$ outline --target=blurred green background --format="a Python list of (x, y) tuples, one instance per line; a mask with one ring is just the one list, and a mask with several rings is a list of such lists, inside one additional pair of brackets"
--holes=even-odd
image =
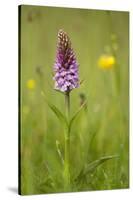
[[(20, 181), (22, 194), (33, 194), (59, 192), (63, 192), (62, 165), (57, 150), (57, 143), (63, 156), (64, 152), (64, 134), (62, 125), (48, 107), (41, 94), (42, 89), (47, 95), (47, 99), (56, 106), (64, 113), (64, 96), (53, 89), (54, 85), (53, 76), (53, 67), (56, 55), (57, 34), (60, 28), (68, 33), (79, 64), (79, 68), (80, 80), (83, 81), (80, 87), (71, 92), (71, 116), (75, 113), (85, 99), (87, 99), (87, 107), (77, 119), (73, 126), (71, 133), (71, 176), (76, 178), (83, 166), (103, 156), (116, 155), (120, 157), (108, 161), (98, 167), (91, 173), (87, 175), (85, 182), (78, 187), (74, 183), (70, 191), (100, 190), (122, 188), (128, 188), (128, 157), (129, 129), (128, 125), (129, 117), (128, 87), (129, 81), (129, 14), (128, 12), (92, 10), (68, 8), (62, 8), (22, 5), (20, 15), (20, 51), (21, 95), (21, 119), (20, 123), (21, 129), (20, 141), (21, 145), (20, 154), (21, 152), (21, 177)], [(97, 65), (102, 55), (113, 56), (115, 62), (113, 66), (104, 69)]]

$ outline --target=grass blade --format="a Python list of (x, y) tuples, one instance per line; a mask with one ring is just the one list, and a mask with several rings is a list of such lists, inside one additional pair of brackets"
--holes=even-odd
[(107, 161), (114, 158), (118, 158), (118, 156), (116, 155), (112, 155), (114, 156), (106, 156), (99, 158), (101, 159), (96, 160), (85, 166), (83, 170), (81, 170), (81, 171), (77, 178), (76, 177), (76, 181), (79, 180), (79, 181), (84, 178), (87, 176), (85, 175), (87, 175), (95, 170), (98, 166)]

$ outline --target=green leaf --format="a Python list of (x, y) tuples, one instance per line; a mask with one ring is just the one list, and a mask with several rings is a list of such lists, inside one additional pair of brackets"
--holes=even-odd
[(62, 122), (67, 126), (68, 126), (68, 122), (66, 118), (56, 106), (49, 102), (46, 98), (46, 96), (44, 92), (42, 91), (41, 93), (44, 98), (45, 101), (48, 105), (50, 109), (54, 112), (58, 119)]
[(86, 105), (86, 100), (79, 109), (74, 115), (71, 119), (69, 123), (69, 127), (71, 130), (71, 127), (76, 118), (78, 117), (83, 109)]
[(76, 179), (76, 181), (79, 180), (79, 181), (84, 178), (87, 176), (85, 175), (87, 175), (93, 171), (100, 165), (106, 161), (107, 161), (114, 158), (118, 158), (118, 156), (116, 155), (112, 155), (114, 156), (108, 156), (102, 157), (99, 159), (92, 162), (84, 167), (84, 169), (82, 169), (80, 173)]

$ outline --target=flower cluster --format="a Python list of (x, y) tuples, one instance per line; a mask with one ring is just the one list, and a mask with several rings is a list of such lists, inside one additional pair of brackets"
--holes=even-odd
[(56, 60), (54, 66), (54, 75), (55, 85), (55, 89), (59, 90), (63, 92), (69, 92), (73, 89), (79, 87), (78, 67), (78, 63), (77, 63), (73, 49), (72, 49), (70, 40), (68, 36), (63, 30), (59, 30), (58, 34), (58, 38), (57, 51)]

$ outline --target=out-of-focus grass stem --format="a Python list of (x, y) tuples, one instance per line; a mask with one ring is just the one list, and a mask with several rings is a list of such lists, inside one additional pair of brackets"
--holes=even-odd
[[(123, 153), (124, 148), (123, 147), (125, 143), (125, 136), (124, 123), (125, 119), (123, 114), (123, 109), (122, 109), (123, 107), (121, 99), (121, 86), (120, 67), (121, 67), (118, 62), (117, 52), (116, 51), (113, 47), (113, 45), (111, 42), (111, 48), (112, 47), (111, 49), (112, 53), (116, 60), (116, 63), (114, 67), (116, 67), (113, 70), (113, 76), (115, 83), (115, 97), (117, 105), (117, 107), (119, 114), (119, 138), (120, 142), (119, 149), (119, 154), (121, 159), (119, 161), (118, 165), (117, 167), (119, 172), (120, 167), (118, 166), (120, 166), (122, 161), (121, 161)], [(111, 11), (107, 11), (107, 12), (109, 23), (110, 30), (111, 34), (114, 34), (114, 29), (111, 15)], [(114, 40), (117, 45), (116, 41), (117, 43), (117, 39), (116, 36)], [(112, 42), (114, 41), (110, 41)]]
[[(115, 84), (115, 93), (117, 96), (120, 92), (120, 69), (119, 69), (120, 67), (118, 63), (117, 55), (116, 52), (112, 46), (113, 46), (112, 44), (112, 40), (111, 43), (111, 49), (112, 53), (116, 60), (115, 66), (114, 66), (115, 68), (113, 69), (113, 73)], [(106, 11), (109, 23), (109, 26), (111, 34), (113, 35), (114, 33), (113, 23), (112, 22), (111, 11)]]

